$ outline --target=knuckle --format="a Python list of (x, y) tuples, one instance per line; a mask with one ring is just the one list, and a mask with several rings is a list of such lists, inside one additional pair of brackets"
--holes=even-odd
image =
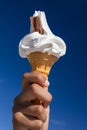
[(26, 79), (26, 78), (28, 74), (27, 72), (23, 74), (22, 77), (23, 80)]
[(37, 81), (38, 80), (40, 80), (45, 77), (39, 72), (34, 72), (36, 76)]
[(42, 121), (38, 121), (35, 126), (35, 130), (40, 130), (40, 128), (41, 128), (43, 124)]
[(37, 79), (41, 79), (42, 77), (42, 75), (38, 73), (37, 75)]
[(43, 108), (40, 104), (37, 109), (37, 112), (41, 115), (43, 112)]
[(40, 120), (38, 123), (38, 128), (41, 128), (42, 126), (42, 122)]
[(47, 118), (44, 108), (40, 105), (37, 109), (37, 112), (39, 116), (43, 123), (44, 122), (45, 122)]
[(32, 91), (35, 95), (36, 89), (37, 84), (33, 83), (33, 84), (30, 86)]
[(17, 113), (13, 114), (13, 121), (15, 121), (19, 122), (21, 117), (21, 115), (18, 111)]
[(33, 130), (40, 130), (41, 126), (42, 128), (43, 122), (40, 120), (34, 120), (36, 121), (32, 121), (31, 124), (28, 124), (28, 128), (32, 129)]
[(50, 94), (48, 99), (47, 100), (47, 104), (50, 104), (52, 100), (52, 95)]

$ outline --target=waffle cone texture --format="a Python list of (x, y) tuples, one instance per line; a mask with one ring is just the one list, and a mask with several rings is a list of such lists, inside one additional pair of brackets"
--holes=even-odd
[(41, 73), (45, 76), (48, 77), (50, 71), (53, 65), (57, 60), (57, 57), (53, 55), (46, 52), (47, 53), (37, 52), (32, 52), (34, 53), (29, 53), (31, 54), (27, 55), (27, 57), (30, 63), (32, 71), (37, 71)]

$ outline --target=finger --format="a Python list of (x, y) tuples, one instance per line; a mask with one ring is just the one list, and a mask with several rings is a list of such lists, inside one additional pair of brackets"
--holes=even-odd
[[(18, 112), (14, 114), (13, 117), (13, 124), (18, 124), (17, 125), (17, 127), (24, 129), (23, 128), (29, 129), (33, 129), (37, 130), (41, 128), (43, 124), (42, 121), (34, 118), (25, 116), (23, 113), (19, 112)], [(15, 126), (16, 125), (14, 125), (14, 126)]]
[(30, 85), (30, 86), (24, 89), (24, 91), (23, 91), (17, 96), (16, 97), (14, 100), (14, 104), (17, 105), (15, 104), (19, 105), (17, 104), (25, 106), (26, 105), (30, 105), (30, 101), (34, 100), (35, 98), (36, 100), (36, 97), (33, 91), (34, 91), (33, 88), (34, 87), (30, 87), (33, 85)]
[(47, 79), (46, 80), (46, 76), (45, 78), (41, 73), (37, 72), (35, 72), (35, 71), (30, 73), (26, 73), (23, 75), (22, 86), (23, 90), (28, 86), (33, 83), (36, 83), (42, 86), (43, 87), (47, 86), (45, 87), (49, 86), (49, 83)]
[(13, 113), (20, 112), (26, 115), (34, 117), (42, 121), (43, 122), (45, 122), (47, 118), (46, 112), (44, 108), (42, 107), (44, 106), (38, 105), (31, 105), (33, 106), (24, 107), (18, 106), (14, 106), (13, 111)]
[(46, 89), (41, 87), (41, 86), (37, 84), (32, 84), (31, 86), (32, 92), (35, 96), (37, 100), (38, 99), (44, 103), (42, 104), (46, 107), (49, 105), (52, 100), (52, 96)]
[(43, 89), (40, 85), (33, 83), (35, 84), (33, 84), (29, 87), (25, 89), (22, 93), (15, 98), (14, 103), (15, 104), (19, 104), (23, 105), (24, 103), (24, 105), (28, 103), (30, 103), (30, 101), (31, 101), (37, 98), (37, 99), (41, 100), (44, 104), (46, 106), (48, 106), (52, 99), (52, 95), (44, 88)]
[(30, 101), (34, 100), (35, 98), (35, 94), (34, 96), (32, 89), (31, 91), (31, 87), (29, 87), (25, 89), (22, 93), (15, 97), (17, 98), (14, 99), (14, 103), (15, 105), (18, 104), (23, 106), (30, 105)]

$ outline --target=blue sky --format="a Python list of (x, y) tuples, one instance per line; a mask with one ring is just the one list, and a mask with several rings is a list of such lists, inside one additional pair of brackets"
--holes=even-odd
[(13, 100), (16, 95), (21, 92), (21, 78), (24, 72), (30, 71), (30, 67), (28, 61), (19, 57), (18, 50), (18, 45), (21, 38), (25, 35), (29, 33), (30, 25), (29, 21), (29, 17), (33, 14), (35, 10), (40, 10), (45, 11), (48, 23), (53, 33), (63, 38), (66, 43), (67, 47), (67, 52), (65, 56), (61, 58), (56, 62), (51, 71), (49, 77), (50, 84), (49, 90), (53, 96), (53, 100), (51, 104), (50, 122), (49, 126), (49, 130), (87, 130), (87, 0), (81, 0), (78, 1), (74, 0), (71, 1), (67, 0), (53, 0), (49, 1), (45, 0), (41, 1), (42, 0), (24, 0), (20, 1), (16, 0), (10, 1), (12, 0), (1, 0), (0, 3), (0, 40), (1, 38), (0, 47), (0, 123), (0, 130), (12, 130), (12, 114), (11, 110), (13, 105)]

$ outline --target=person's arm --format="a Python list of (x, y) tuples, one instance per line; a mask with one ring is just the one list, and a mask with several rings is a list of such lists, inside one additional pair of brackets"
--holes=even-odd
[[(23, 77), (22, 84), (22, 89), (23, 87), (22, 93), (17, 96), (14, 100), (13, 113), (13, 130), (48, 130), (49, 114), (49, 105), (52, 99), (52, 95), (47, 91), (47, 87), (49, 86), (49, 83), (43, 75), (39, 73), (35, 72), (30, 72), (32, 73), (25, 73)], [(33, 101), (36, 99), (40, 99), (38, 100), (42, 101), (42, 105), (38, 105)]]

